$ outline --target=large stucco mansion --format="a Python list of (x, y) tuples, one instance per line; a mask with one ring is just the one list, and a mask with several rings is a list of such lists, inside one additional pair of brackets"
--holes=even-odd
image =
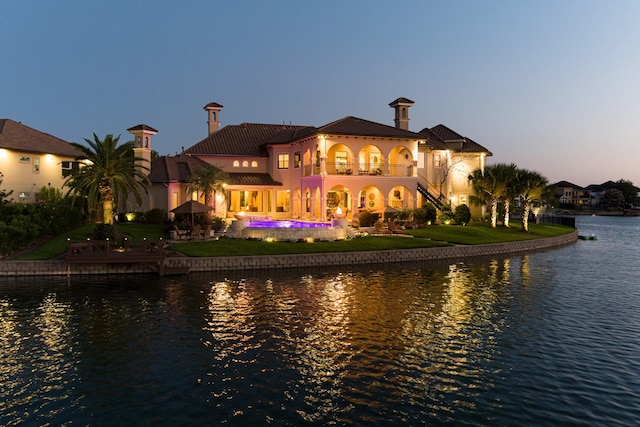
[[(389, 104), (395, 114), (393, 126), (348, 116), (319, 127), (278, 124), (243, 123), (221, 127), (222, 105), (213, 102), (206, 105), (208, 136), (177, 155), (160, 157), (152, 162), (150, 176), (152, 183), (145, 209), (158, 207), (169, 211), (190, 199), (204, 201), (203, 195), (191, 192), (188, 180), (195, 169), (212, 164), (230, 175), (225, 194), (218, 194), (215, 201), (215, 215), (230, 218), (242, 211), (251, 216), (270, 216), (275, 219), (300, 219), (314, 221), (328, 221), (339, 208), (349, 219), (364, 209), (381, 213), (386, 210), (415, 208), (430, 200), (439, 207), (444, 203), (469, 204), (470, 186), (467, 176), (475, 169), (484, 167), (491, 152), (479, 144), (442, 125), (413, 132), (409, 130), (409, 109), (415, 102), (405, 98), (399, 98)], [(151, 137), (158, 131), (145, 124), (129, 129), (135, 138), (140, 156), (146, 157), (151, 149)], [(470, 206), (476, 215), (482, 208)]]
[[(252, 216), (270, 216), (275, 219), (300, 219), (312, 221), (325, 221), (333, 217), (339, 208), (350, 219), (364, 210), (382, 213), (391, 210), (417, 208), (428, 200), (440, 207), (445, 203), (468, 204), (471, 189), (467, 177), (472, 170), (484, 167), (491, 152), (479, 144), (442, 125), (413, 132), (409, 130), (409, 109), (415, 102), (399, 97), (388, 105), (394, 110), (394, 126), (349, 116), (318, 127), (281, 124), (245, 123), (221, 126), (222, 104), (210, 103), (205, 106), (208, 136), (174, 156), (163, 156), (151, 161), (149, 177), (152, 184), (142, 206), (136, 206), (131, 198), (119, 211), (145, 211), (155, 207), (165, 210), (169, 218), (173, 216), (171, 210), (191, 199), (204, 201), (203, 195), (192, 191), (189, 181), (195, 169), (213, 165), (227, 172), (229, 177), (224, 192), (215, 197), (215, 215), (230, 219), (240, 212)], [(1, 119), (0, 124), (0, 170), (4, 175), (3, 190), (14, 190), (13, 201), (33, 202), (37, 191), (44, 186), (62, 188), (65, 176), (81, 164), (75, 159), (79, 152), (67, 142), (9, 119)], [(158, 132), (150, 126), (141, 124), (128, 129), (135, 142), (135, 154), (150, 161), (153, 136)], [(470, 206), (474, 215), (482, 214), (481, 207)]]

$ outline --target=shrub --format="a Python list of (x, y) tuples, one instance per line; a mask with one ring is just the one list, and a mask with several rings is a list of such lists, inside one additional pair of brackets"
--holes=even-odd
[(96, 224), (93, 229), (92, 238), (96, 240), (106, 240), (107, 238), (111, 240), (115, 240), (116, 235), (114, 226), (110, 224)]
[(438, 218), (440, 222), (445, 223), (450, 222), (448, 221), (454, 220), (454, 214), (452, 208), (450, 204), (445, 204), (441, 209), (441, 213), (439, 217)]
[(470, 222), (471, 218), (471, 212), (469, 208), (466, 204), (462, 204), (458, 206), (457, 206), (455, 210), (454, 217), (455, 222), (458, 224), (464, 225)]
[(150, 224), (159, 224), (163, 223), (166, 219), (166, 211), (159, 208), (155, 208), (148, 211), (144, 214), (144, 222)]
[(431, 222), (435, 222), (437, 217), (437, 211), (435, 205), (430, 202), (425, 202), (422, 207), (413, 210), (413, 221), (419, 224), (427, 224)]
[(365, 210), (359, 212), (358, 217), (359, 225), (362, 227), (372, 227), (380, 218), (380, 214), (372, 212)]
[(226, 223), (225, 219), (220, 217), (214, 216), (211, 220), (212, 225), (212, 229), (215, 231), (220, 230)]

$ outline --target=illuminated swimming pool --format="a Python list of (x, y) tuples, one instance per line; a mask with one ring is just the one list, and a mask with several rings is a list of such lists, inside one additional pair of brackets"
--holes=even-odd
[(296, 220), (259, 220), (257, 221), (251, 221), (247, 227), (248, 228), (304, 228), (302, 229), (311, 228), (325, 228), (333, 226), (328, 223), (308, 222)]
[(297, 220), (251, 220), (247, 219), (235, 221), (230, 230), (232, 237), (248, 239), (285, 241), (320, 240), (330, 241), (344, 239), (347, 237), (347, 226), (341, 226), (336, 223), (309, 222)]

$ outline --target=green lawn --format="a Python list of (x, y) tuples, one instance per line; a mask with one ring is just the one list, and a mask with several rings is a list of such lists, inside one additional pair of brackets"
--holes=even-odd
[(521, 232), (521, 223), (518, 221), (510, 221), (510, 228), (499, 226), (493, 230), (488, 223), (478, 222), (474, 222), (467, 226), (447, 225), (439, 225), (413, 230), (406, 230), (406, 233), (416, 237), (429, 238), (433, 240), (444, 241), (455, 244), (467, 245), (497, 243), (504, 242), (518, 241), (556, 236), (572, 232), (573, 228), (558, 225), (544, 224), (529, 224), (529, 233)]
[[(520, 222), (514, 221), (509, 229), (502, 227), (491, 229), (487, 223), (475, 222), (467, 226), (445, 225), (437, 225), (415, 230), (405, 230), (415, 238), (396, 236), (369, 236), (333, 242), (296, 243), (286, 242), (270, 242), (236, 239), (226, 239), (173, 243), (168, 249), (194, 257), (202, 257), (256, 255), (364, 251), (418, 248), (444, 246), (454, 244), (468, 245), (516, 241), (556, 236), (569, 233), (574, 230), (569, 227), (545, 224), (530, 224), (530, 233), (525, 233), (520, 230)], [(54, 238), (17, 259), (49, 259), (65, 253), (68, 239), (86, 239), (91, 233), (92, 225), (86, 225), (74, 231)], [(117, 225), (118, 232), (133, 240), (168, 238), (164, 225), (122, 223)]]
[[(57, 236), (47, 241), (47, 242), (20, 256), (16, 259), (29, 260), (36, 260), (51, 259), (67, 251), (67, 239), (76, 240), (83, 240), (92, 235), (93, 224), (88, 224), (79, 228)], [(141, 240), (145, 237), (149, 239), (166, 239), (168, 235), (163, 226), (148, 224), (126, 223), (116, 224), (116, 230), (132, 240)]]

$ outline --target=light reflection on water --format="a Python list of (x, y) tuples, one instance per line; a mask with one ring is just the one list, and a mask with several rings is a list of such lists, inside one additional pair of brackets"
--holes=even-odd
[(640, 412), (640, 355), (638, 260), (639, 250), (630, 236), (640, 231), (639, 221), (605, 218), (580, 218), (578, 226), (598, 235), (599, 241), (581, 241), (561, 249), (516, 256), (455, 263), (399, 265), (393, 268), (362, 268), (270, 273), (193, 274), (188, 278), (159, 279), (147, 276), (59, 279), (7, 279), (0, 282), (0, 382), (4, 399), (0, 399), (0, 424), (152, 425), (268, 425), (401, 425), (632, 425)]

